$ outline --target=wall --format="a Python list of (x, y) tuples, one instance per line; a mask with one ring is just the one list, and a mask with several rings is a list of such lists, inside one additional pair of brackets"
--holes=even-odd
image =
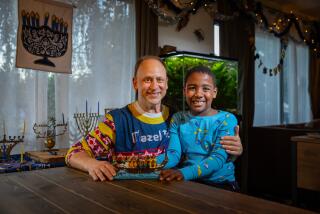
[[(162, 47), (165, 45), (169, 45), (177, 47), (177, 50), (182, 51), (186, 51), (202, 53), (206, 54), (213, 53), (213, 20), (205, 10), (201, 8), (197, 11), (196, 15), (190, 14), (189, 21), (186, 27), (182, 28), (179, 32), (176, 29), (176, 25), (169, 25), (165, 26), (164, 24), (159, 23), (159, 46)], [(197, 38), (194, 33), (194, 30), (201, 28), (204, 33), (204, 40), (199, 42)]]

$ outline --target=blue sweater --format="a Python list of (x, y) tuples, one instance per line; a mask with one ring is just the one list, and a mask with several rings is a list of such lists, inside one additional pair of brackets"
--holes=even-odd
[[(228, 156), (226, 152), (221, 146), (220, 141), (221, 137), (229, 135), (234, 135), (234, 127), (238, 124), (235, 116), (230, 113), (219, 110), (217, 114), (210, 116), (193, 116), (188, 112), (179, 112), (173, 115), (170, 128), (170, 141), (167, 153), (169, 160), (165, 168), (170, 168), (176, 166), (180, 161), (179, 169), (182, 173), (185, 180), (193, 180), (197, 179), (215, 183), (228, 182), (235, 181), (234, 172), (234, 166), (232, 162), (227, 162)], [(157, 158), (157, 162), (162, 162), (164, 155), (162, 155)]]

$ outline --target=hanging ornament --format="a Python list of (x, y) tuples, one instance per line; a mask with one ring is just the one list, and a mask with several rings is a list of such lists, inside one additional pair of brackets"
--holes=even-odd
[(258, 68), (259, 70), (262, 66), (263, 67), (262, 72), (263, 70), (263, 74), (265, 74), (269, 73), (269, 77), (270, 76), (276, 75), (275, 76), (282, 71), (285, 55), (287, 47), (287, 44), (288, 40), (286, 39), (281, 39), (281, 49), (279, 62), (276, 66), (272, 68), (269, 68), (263, 65), (265, 64), (263, 63), (262, 58), (259, 53), (259, 51), (254, 55), (254, 59), (255, 61), (260, 60), (258, 61), (259, 63)]

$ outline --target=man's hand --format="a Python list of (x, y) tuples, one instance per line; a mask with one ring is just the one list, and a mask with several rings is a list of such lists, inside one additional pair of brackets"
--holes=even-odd
[(226, 151), (228, 154), (232, 155), (239, 156), (242, 154), (243, 150), (242, 143), (241, 145), (241, 140), (239, 136), (239, 126), (236, 126), (235, 129), (235, 136), (226, 136), (222, 137), (222, 138), (220, 142), (222, 146)]
[(105, 181), (106, 179), (111, 180), (113, 180), (113, 176), (117, 175), (116, 174), (116, 170), (113, 165), (106, 161), (99, 161), (95, 159), (91, 158), (93, 159), (88, 160), (85, 167), (91, 177), (96, 181)]
[(94, 158), (90, 157), (85, 151), (81, 151), (72, 155), (69, 161), (69, 165), (74, 168), (80, 169), (80, 170), (88, 172), (91, 177), (96, 181), (101, 180), (99, 181), (104, 181), (107, 179), (109, 180), (113, 180), (113, 175), (114, 177), (116, 175), (116, 171), (115, 167), (108, 162), (106, 161), (99, 161)]
[(162, 170), (160, 173), (160, 178), (161, 182), (163, 180), (168, 181), (177, 180), (179, 181), (184, 179), (184, 177), (182, 173), (178, 170), (173, 169), (170, 169), (166, 170)]

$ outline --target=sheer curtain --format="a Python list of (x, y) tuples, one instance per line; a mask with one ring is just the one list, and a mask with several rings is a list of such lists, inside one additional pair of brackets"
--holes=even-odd
[[(32, 129), (33, 123), (46, 123), (49, 113), (53, 112), (58, 123), (62, 121), (62, 113), (64, 113), (65, 120), (69, 122), (69, 133), (56, 139), (56, 148), (66, 148), (78, 138), (74, 133), (75, 128), (73, 116), (74, 112), (85, 112), (86, 100), (88, 101), (88, 111), (97, 112), (97, 105), (100, 104), (100, 115), (104, 112), (103, 108), (111, 108), (120, 107), (132, 101), (134, 97), (134, 93), (131, 84), (134, 63), (136, 59), (135, 54), (135, 18), (133, 1), (119, 0), (112, 1), (102, 0), (73, 0), (75, 7), (73, 17), (73, 32), (72, 75), (55, 74), (27, 69), (19, 69), (15, 67), (16, 37), (16, 31), (18, 26), (17, 13), (17, 1), (0, 0), (0, 91), (0, 138), (4, 132), (4, 120), (7, 135), (21, 135), (23, 131), (23, 121), (26, 120), (25, 151), (39, 150), (44, 148), (42, 141), (36, 139)], [(54, 86), (48, 88), (48, 77), (54, 78)], [(17, 144), (12, 153), (19, 153), (20, 148)], [(47, 105), (53, 102), (53, 107)]]
[[(17, 1), (9, 1), (1, 0), (0, 3), (0, 65), (0, 107), (0, 135), (1, 141), (4, 133), (8, 136), (12, 136), (23, 135), (24, 120), (26, 125), (25, 130), (25, 150), (37, 150), (41, 148), (41, 145), (37, 143), (32, 128), (34, 121), (42, 122), (47, 120), (47, 78), (48, 74), (44, 72), (39, 72), (26, 69), (17, 69), (15, 66), (16, 40), (16, 31), (18, 26), (17, 17)], [(20, 153), (20, 146), (19, 144), (13, 149), (12, 153)]]
[(309, 86), (309, 50), (307, 46), (302, 44), (296, 43), (292, 41), (289, 41), (285, 59), (284, 64), (284, 68), (285, 72), (283, 74), (286, 81), (284, 89), (284, 101), (283, 105), (284, 111), (284, 123), (292, 123), (309, 122), (312, 117), (310, 102), (310, 97), (308, 88)]
[(73, 30), (73, 54), (72, 75), (55, 74), (56, 85), (55, 89), (56, 93), (56, 117), (61, 118), (62, 111), (68, 117), (69, 125), (69, 137), (66, 135), (59, 137), (57, 141), (60, 148), (68, 147), (80, 137), (73, 118), (75, 112), (86, 112), (86, 100), (88, 103), (88, 111), (93, 112), (98, 112), (98, 101), (100, 106), (100, 114), (104, 114), (104, 108), (112, 108), (121, 107), (133, 100), (134, 94), (131, 82), (133, 75), (133, 67), (136, 59), (135, 54), (135, 22), (134, 5), (133, 1), (126, 1), (120, 0), (114, 1), (98, 0), (94, 1), (90, 0), (81, 0), (74, 2), (77, 7), (74, 11)]
[(256, 60), (255, 65), (255, 103), (254, 126), (273, 125), (308, 122), (311, 118), (310, 98), (308, 89), (309, 85), (309, 51), (307, 46), (303, 44), (289, 40), (284, 63), (283, 71), (279, 74), (271, 76), (263, 73), (263, 67), (273, 68), (279, 63), (280, 55), (280, 39), (269, 33), (256, 29), (256, 48), (264, 65), (259, 67), (259, 60)]
[[(263, 65), (259, 68), (259, 60), (256, 60), (255, 65), (255, 101), (254, 122), (253, 126), (262, 125), (273, 125), (280, 124), (280, 75), (272, 76), (263, 73)], [(257, 30), (256, 31), (255, 35), (256, 43), (256, 51), (258, 51), (261, 59), (266, 67), (275, 67), (279, 63), (280, 53), (280, 40), (276, 37), (271, 34)]]

